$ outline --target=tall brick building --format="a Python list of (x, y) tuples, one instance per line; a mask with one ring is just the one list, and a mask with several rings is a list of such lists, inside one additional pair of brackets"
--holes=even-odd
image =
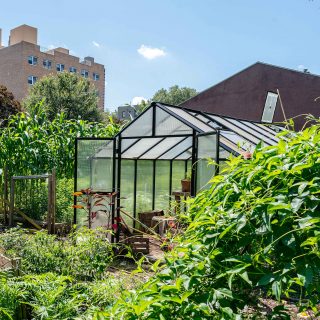
[(95, 62), (93, 57), (87, 57), (82, 61), (77, 57), (70, 55), (68, 49), (59, 47), (51, 50), (43, 51), (37, 43), (37, 29), (27, 25), (22, 25), (11, 30), (9, 40), (8, 47), (2, 46), (1, 29), (0, 30), (0, 83), (6, 86), (8, 90), (12, 91), (16, 99), (21, 101), (27, 94), (29, 89), (37, 80), (46, 75), (53, 74), (64, 71), (75, 72), (88, 79), (95, 85), (99, 98), (99, 107), (104, 111), (105, 77), (105, 70), (104, 65)]

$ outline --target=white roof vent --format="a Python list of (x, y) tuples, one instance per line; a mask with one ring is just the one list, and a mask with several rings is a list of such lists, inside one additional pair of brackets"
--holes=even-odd
[(269, 92), (268, 91), (265, 103), (264, 109), (261, 120), (262, 122), (271, 123), (272, 123), (278, 98), (278, 94), (277, 93)]

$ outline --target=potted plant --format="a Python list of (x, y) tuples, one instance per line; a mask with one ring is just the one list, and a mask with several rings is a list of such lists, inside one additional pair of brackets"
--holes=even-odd
[(191, 179), (190, 175), (188, 175), (183, 179), (181, 181), (182, 192), (190, 192), (191, 190)]

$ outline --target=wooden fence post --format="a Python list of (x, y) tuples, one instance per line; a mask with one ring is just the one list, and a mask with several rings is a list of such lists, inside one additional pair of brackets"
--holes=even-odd
[(8, 201), (9, 203), (8, 194), (8, 170), (6, 165), (4, 168), (3, 177), (4, 175), (4, 186), (3, 184), (4, 190), (3, 189), (4, 199), (3, 204), (4, 214), (4, 221), (6, 226), (8, 223)]
[(54, 234), (55, 232), (55, 221), (56, 201), (56, 178), (55, 169), (53, 169), (52, 173), (48, 178), (48, 206), (47, 225), (48, 233)]
[(10, 197), (10, 203), (9, 220), (9, 226), (12, 227), (14, 223), (14, 202), (15, 182), (12, 176), (11, 180)]

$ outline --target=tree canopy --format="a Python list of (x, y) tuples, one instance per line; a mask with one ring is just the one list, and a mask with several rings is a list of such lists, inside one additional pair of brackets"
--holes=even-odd
[(13, 95), (4, 85), (0, 85), (0, 126), (4, 126), (7, 122), (8, 118), (12, 115), (16, 114), (22, 110), (20, 103), (16, 100), (15, 100)]
[(55, 75), (51, 75), (41, 78), (31, 89), (28, 96), (25, 100), (24, 103), (28, 111), (32, 114), (34, 113), (33, 107), (41, 102), (49, 119), (51, 120), (55, 118), (56, 114), (63, 112), (66, 116), (67, 119), (78, 119), (79, 117), (84, 120), (93, 121), (102, 121), (102, 113), (98, 107), (98, 99), (97, 91), (92, 83), (88, 80), (74, 73), (62, 72)]
[(138, 114), (142, 112), (147, 106), (149, 106), (152, 101), (166, 103), (174, 105), (178, 105), (194, 96), (198, 93), (196, 89), (185, 87), (179, 87), (178, 85), (174, 85), (168, 89), (161, 88), (155, 93), (151, 99), (147, 100), (142, 100), (142, 102), (137, 106), (135, 106), (136, 109)]
[(170, 104), (174, 105), (178, 105), (196, 95), (197, 93), (196, 89), (185, 87), (180, 87), (177, 85), (171, 86), (168, 90), (163, 88), (157, 91), (151, 99), (153, 101), (161, 102)]

